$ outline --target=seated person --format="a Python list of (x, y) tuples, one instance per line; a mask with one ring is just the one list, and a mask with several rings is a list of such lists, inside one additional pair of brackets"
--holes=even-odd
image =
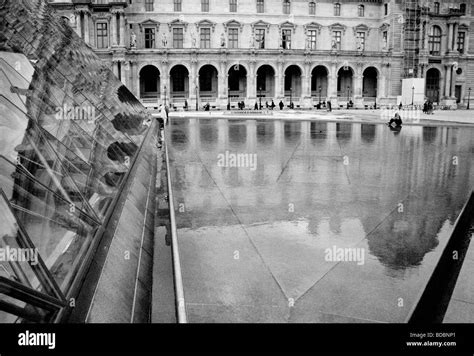
[(396, 127), (401, 127), (403, 122), (402, 121), (401, 117), (397, 111), (394, 116), (388, 123), (389, 126), (393, 126), (394, 123)]

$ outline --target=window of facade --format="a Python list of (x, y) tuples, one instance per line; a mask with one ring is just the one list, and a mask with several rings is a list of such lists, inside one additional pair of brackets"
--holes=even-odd
[(466, 13), (466, 4), (462, 3), (464, 4), (460, 4), (460, 12), (462, 13)]
[(177, 12), (181, 12), (182, 10), (182, 1), (180, 0), (174, 0), (174, 11)]
[(109, 46), (108, 33), (108, 24), (104, 22), (105, 23), (98, 23), (96, 24), (97, 44), (97, 48), (108, 48)]
[(387, 16), (388, 14), (388, 4), (384, 4), (384, 15)]
[(173, 31), (173, 48), (183, 48), (183, 28), (174, 28)]
[(309, 14), (311, 15), (315, 15), (316, 13), (316, 3), (314, 1), (310, 1), (309, 4)]
[(210, 48), (211, 40), (211, 29), (209, 28), (201, 28), (200, 31), (200, 48)]
[(237, 28), (229, 28), (228, 33), (228, 40), (229, 48), (238, 48), (238, 37), (239, 29)]
[(201, 0), (201, 11), (204, 12), (209, 12), (209, 0)]
[(232, 12), (237, 12), (237, 0), (229, 0), (229, 11)]
[(255, 29), (255, 36), (257, 47), (258, 48), (260, 49), (264, 49), (265, 47), (265, 29), (259, 28), (261, 29)]
[(341, 12), (341, 5), (339, 3), (335, 3), (337, 4), (334, 4), (334, 16), (340, 16)]
[(333, 40), (332, 38), (333, 44), (333, 48), (339, 50), (341, 49), (341, 31), (333, 31)]
[(361, 51), (364, 51), (365, 49), (365, 37), (366, 33), (364, 32), (357, 32), (357, 49)]
[(439, 14), (440, 12), (440, 4), (439, 2), (435, 2), (434, 5), (434, 12), (435, 14)]
[(153, 11), (154, 9), (154, 0), (145, 0), (145, 11)]
[(145, 35), (145, 48), (155, 48), (155, 29), (153, 28), (146, 28), (144, 29)]
[(264, 8), (264, 0), (257, 0), (257, 13), (264, 13), (265, 9)]
[(358, 16), (360, 17), (364, 17), (365, 15), (365, 9), (364, 5), (359, 5), (358, 8)]
[(290, 14), (291, 10), (291, 4), (290, 0), (283, 0), (283, 13), (286, 14)]
[(316, 30), (308, 30), (308, 34), (309, 48), (311, 50), (316, 50), (316, 43), (317, 37)]
[(282, 32), (282, 48), (285, 49), (291, 49), (291, 34), (292, 30), (290, 29), (283, 29)]
[(383, 49), (387, 49), (388, 45), (388, 31), (384, 31), (383, 34)]
[(429, 54), (432, 55), (440, 55), (441, 51), (441, 29), (437, 26), (433, 26), (430, 33), (429, 40)]
[(465, 43), (466, 33), (464, 32), (458, 32), (457, 48), (458, 52), (463, 53), (464, 53), (465, 47)]

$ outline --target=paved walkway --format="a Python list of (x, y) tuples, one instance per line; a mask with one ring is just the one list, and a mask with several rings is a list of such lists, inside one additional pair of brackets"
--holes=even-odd
[(454, 290), (446, 313), (443, 322), (446, 323), (474, 323), (474, 285), (473, 281), (474, 271), (474, 244), (471, 238), (471, 242), (466, 255)]
[[(387, 115), (394, 116), (382, 110), (336, 110), (329, 112), (322, 110), (279, 110), (258, 112), (250, 110), (241, 112), (236, 110), (231, 112), (225, 111), (211, 111), (207, 112), (201, 111), (192, 111), (186, 112), (184, 111), (170, 112), (170, 117), (187, 117), (191, 116), (196, 117), (211, 118), (220, 118), (247, 119), (252, 116), (263, 119), (267, 118), (272, 119), (290, 119), (297, 115), (299, 119), (306, 120), (348, 121), (355, 122), (388, 122)], [(474, 110), (458, 110), (448, 111), (438, 110), (431, 115), (420, 114), (419, 120), (408, 119), (403, 122), (408, 125), (441, 125), (474, 125)], [(401, 113), (403, 118), (404, 112)], [(409, 114), (408, 110), (405, 114)]]

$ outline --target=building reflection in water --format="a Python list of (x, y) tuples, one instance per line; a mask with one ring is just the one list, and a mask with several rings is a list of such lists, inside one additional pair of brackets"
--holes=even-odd
[[(389, 270), (396, 271), (419, 266), (427, 253), (439, 247), (438, 239), (443, 226), (453, 224), (473, 183), (472, 139), (473, 129), (458, 130), (449, 128), (404, 127), (398, 136), (394, 136), (384, 125), (323, 122), (239, 121), (220, 119), (218, 123), (193, 119), (193, 125), (185, 118), (172, 126), (171, 154), (173, 158), (172, 174), (175, 194), (179, 202), (183, 202), (192, 212), (178, 216), (180, 226), (215, 228), (236, 222), (236, 218), (246, 226), (261, 224), (270, 226), (280, 221), (307, 221), (308, 234), (316, 241), (337, 243), (347, 221), (358, 221), (360, 228), (356, 234), (359, 240), (366, 239), (370, 255), (375, 257)], [(217, 167), (217, 155), (226, 151), (238, 153), (257, 153), (259, 166), (255, 172), (244, 168)], [(198, 132), (200, 137), (199, 145), (184, 145), (183, 133), (190, 142)], [(329, 242), (320, 235), (322, 231), (330, 232), (335, 240)], [(463, 163), (457, 166), (452, 165), (451, 158), (455, 153)], [(397, 213), (398, 203), (404, 203), (404, 214)], [(287, 213), (290, 203), (297, 207), (294, 214)], [(349, 164), (344, 166), (343, 156), (349, 157)]]

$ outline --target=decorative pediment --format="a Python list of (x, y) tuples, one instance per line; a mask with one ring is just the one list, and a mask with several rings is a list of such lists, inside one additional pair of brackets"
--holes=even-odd
[(177, 20), (174, 20), (169, 23), (168, 22), (168, 26), (170, 30), (174, 27), (184, 27), (185, 30), (187, 30), (188, 23), (180, 19), (175, 19)]
[(321, 30), (323, 26), (318, 23), (314, 22), (310, 22), (310, 23), (304, 25), (304, 30), (306, 35), (307, 33), (307, 31), (310, 30), (317, 30), (319, 35), (320, 33), (321, 35)]
[(138, 23), (140, 31), (143, 31), (143, 28), (146, 27), (153, 27), (157, 30), (160, 24), (160, 23), (156, 21), (151, 19), (148, 19), (143, 21), (139, 23)]
[(461, 24), (460, 23), (458, 29), (461, 30), (465, 31), (469, 31), (469, 25), (468, 25), (464, 23)]
[(380, 31), (383, 32), (388, 31), (388, 30), (390, 26), (388, 23), (383, 23), (379, 28)]
[(227, 29), (231, 27), (236, 28), (234, 27), (238, 27), (240, 30), (241, 33), (243, 29), (243, 24), (234, 19), (233, 19), (229, 21), (228, 21), (223, 24), (224, 28), (224, 29), (227, 33)]
[(195, 24), (197, 30), (199, 31), (199, 29), (203, 27), (207, 27), (212, 28), (213, 33), (216, 25), (217, 24), (209, 20), (205, 19), (200, 21)]
[(336, 23), (331, 25), (330, 24), (329, 29), (332, 31), (342, 31), (344, 35), (345, 34), (346, 28), (346, 26), (340, 23)]
[(252, 30), (254, 31), (255, 28), (262, 28), (262, 27), (266, 28), (268, 34), (270, 26), (270, 24), (264, 21), (260, 20), (259, 21), (252, 23), (251, 26)]
[(367, 25), (363, 24), (360, 24), (352, 28), (355, 36), (357, 32), (366, 32), (368, 36), (370, 29)]
[(279, 24), (279, 30), (281, 31), (283, 29), (287, 29), (291, 28), (293, 30), (293, 34), (295, 32), (296, 26), (295, 24), (288, 21), (282, 22), (284, 23)]

